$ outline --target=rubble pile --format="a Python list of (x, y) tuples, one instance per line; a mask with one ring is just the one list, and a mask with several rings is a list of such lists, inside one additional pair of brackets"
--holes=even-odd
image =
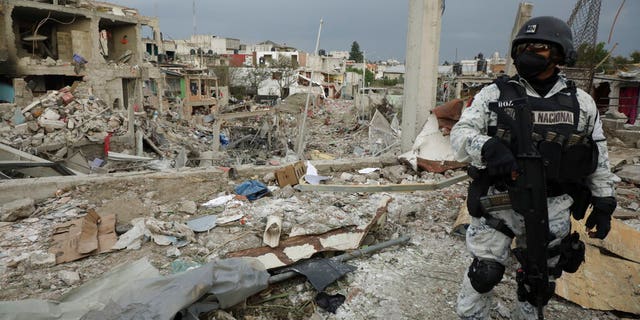
[(136, 118), (136, 123), (137, 129), (142, 130), (145, 138), (155, 146), (161, 157), (166, 158), (173, 159), (180, 150), (185, 149), (189, 155), (196, 157), (201, 153), (211, 149), (213, 138), (213, 130), (206, 126), (179, 121), (174, 120), (170, 112), (166, 112), (165, 116), (156, 118), (140, 117)]
[(17, 107), (11, 112), (5, 112), (2, 116), (10, 130), (0, 130), (0, 138), (3, 143), (24, 151), (37, 150), (54, 151), (59, 150), (58, 158), (65, 157), (66, 147), (82, 141), (97, 142), (102, 143), (109, 133), (114, 136), (124, 135), (127, 131), (127, 117), (124, 110), (114, 110), (102, 100), (93, 96), (89, 87), (81, 86), (74, 88), (68, 86), (59, 90), (53, 91), (35, 100), (30, 104), (21, 109)]
[[(388, 202), (383, 219), (364, 237), (364, 244), (368, 245), (405, 235), (411, 235), (410, 244), (349, 262), (358, 268), (326, 289), (327, 294), (341, 294), (348, 298), (334, 314), (320, 309), (313, 303), (316, 292), (311, 284), (301, 279), (295, 279), (269, 288), (232, 308), (216, 311), (230, 319), (260, 318), (265, 319), (348, 319), (391, 317), (398, 315), (406, 319), (431, 318), (454, 319), (453, 308), (460, 277), (466, 269), (470, 258), (464, 247), (464, 241), (452, 235), (452, 225), (465, 198), (467, 182), (461, 182), (440, 191), (423, 191), (408, 193), (364, 193), (298, 192), (290, 186), (280, 188), (270, 184), (271, 195), (252, 201), (234, 198), (231, 190), (240, 180), (229, 180), (227, 185), (218, 182), (222, 189), (205, 191), (180, 199), (162, 197), (157, 191), (144, 192), (130, 183), (105, 185), (99, 193), (83, 186), (60, 192), (37, 205), (30, 217), (7, 225), (0, 225), (0, 247), (4, 248), (0, 254), (0, 300), (33, 299), (56, 299), (72, 289), (99, 277), (123, 261), (132, 262), (144, 256), (165, 275), (183, 272), (238, 251), (264, 247), (262, 236), (270, 216), (280, 217), (282, 224), (281, 243), (289, 238), (307, 235), (311, 236), (349, 226), (362, 227), (380, 210), (380, 201)], [(116, 204), (127, 205), (127, 212), (136, 211), (137, 215), (124, 218), (126, 212), (118, 211), (116, 230), (122, 240), (132, 240), (120, 245), (122, 249), (60, 264), (49, 251), (54, 226), (77, 219), (94, 208), (100, 215)], [(451, 174), (416, 173), (397, 165), (366, 173), (355, 171), (334, 172), (328, 184), (381, 184), (438, 181)], [(583, 318), (618, 319), (609, 313), (584, 309), (554, 298), (547, 310), (554, 318), (571, 319)], [(507, 306), (514, 303), (515, 280), (511, 272), (506, 272), (504, 281), (497, 287), (495, 317), (502, 320), (508, 312)], [(211, 218), (213, 223), (195, 228), (191, 221)], [(178, 190), (193, 182), (188, 179), (175, 181), (173, 187)], [(422, 307), (416, 301), (435, 301), (428, 306)], [(412, 285), (406, 287), (406, 279), (411, 279)], [(196, 232), (185, 230), (187, 225)], [(219, 202), (207, 200), (224, 198)], [(205, 207), (205, 202), (215, 203)]]
[[(369, 116), (364, 116), (361, 110), (358, 109), (353, 100), (339, 100), (325, 99), (323, 107), (312, 111), (315, 112), (309, 117), (308, 136), (331, 136), (335, 139), (316, 139), (310, 140), (307, 144), (307, 150), (318, 150), (323, 153), (327, 153), (336, 158), (355, 158), (373, 155), (372, 144), (369, 138)], [(397, 148), (390, 148), (387, 152), (393, 153)]]

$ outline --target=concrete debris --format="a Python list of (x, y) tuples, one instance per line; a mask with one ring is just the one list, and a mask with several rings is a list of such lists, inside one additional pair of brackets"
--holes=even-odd
[[(366, 236), (360, 236), (366, 244), (406, 233), (412, 234), (412, 244), (400, 250), (388, 250), (353, 262), (359, 271), (346, 275), (342, 283), (347, 301), (336, 310), (336, 319), (352, 318), (371, 308), (371, 303), (379, 303), (396, 312), (409, 312), (411, 318), (420, 318), (420, 314), (432, 314), (419, 308), (404, 309), (400, 304), (386, 300), (391, 296), (398, 296), (403, 301), (411, 301), (416, 296), (433, 298), (435, 308), (447, 318), (455, 318), (447, 301), (455, 301), (459, 277), (469, 264), (463, 241), (449, 235), (458, 209), (464, 206), (465, 182), (459, 182), (436, 192), (422, 191), (389, 194), (377, 192), (349, 193), (297, 192), (290, 186), (275, 191), (273, 196), (250, 202), (230, 198), (224, 204), (200, 210), (216, 217), (215, 227), (193, 235), (194, 241), (182, 248), (172, 244), (167, 236), (154, 238), (143, 222), (153, 216), (170, 225), (184, 222), (188, 228), (192, 216), (177, 210), (184, 199), (213, 199), (224, 196), (235, 185), (223, 182), (229, 177), (223, 171), (212, 168), (199, 174), (188, 172), (140, 176), (136, 175), (107, 183), (65, 187), (54, 196), (37, 202), (33, 217), (2, 228), (0, 235), (0, 247), (10, 249), (0, 256), (0, 277), (6, 288), (1, 294), (3, 300), (17, 300), (25, 297), (23, 287), (35, 278), (51, 279), (45, 283), (36, 281), (39, 291), (58, 296), (70, 288), (56, 270), (44, 266), (26, 273), (25, 266), (31, 252), (37, 252), (44, 239), (28, 240), (27, 235), (41, 234), (52, 221), (68, 220), (99, 203), (105, 211), (117, 213), (118, 220), (129, 221), (126, 215), (129, 211), (143, 219), (138, 239), (139, 252), (117, 251), (97, 257), (92, 256), (63, 264), (80, 275), (80, 283), (99, 278), (99, 270), (133, 255), (147, 255), (168, 274), (171, 262), (178, 253), (185, 262), (215, 260), (234, 252), (263, 248), (263, 233), (267, 226), (268, 215), (282, 216), (280, 243), (275, 249), (280, 248), (291, 238), (310, 240), (347, 226), (371, 226)], [(356, 172), (362, 168), (386, 166), (370, 162), (349, 160), (347, 164), (339, 161), (315, 164), (319, 172), (332, 172), (334, 183), (354, 183), (340, 178), (348, 176), (336, 168), (347, 169), (349, 174), (366, 177)], [(562, 318), (569, 314), (587, 315), (600, 314), (561, 302), (553, 302), (554, 306), (549, 312)], [(282, 304), (300, 305), (314, 298), (304, 285)], [(497, 292), (501, 302), (510, 305), (514, 288), (509, 275), (505, 275), (505, 289)], [(274, 168), (254, 166), (237, 170), (239, 175), (262, 176)], [(440, 174), (422, 173), (411, 178), (415, 182), (437, 182), (447, 178)], [(277, 295), (279, 291), (269, 291), (253, 302)], [(382, 185), (392, 183), (379, 174), (376, 181)], [(417, 282), (416, 286), (399, 285), (409, 278)], [(171, 245), (160, 250), (155, 241)], [(336, 294), (334, 286), (328, 286), (327, 293)], [(371, 223), (379, 212), (379, 223)], [(127, 233), (120, 235), (120, 240), (128, 239)], [(137, 220), (132, 223), (131, 232), (138, 224)], [(623, 191), (620, 196), (634, 195)], [(155, 242), (145, 242), (145, 237)], [(396, 272), (388, 273), (390, 267)]]
[(50, 267), (56, 264), (56, 254), (39, 251), (37, 251), (30, 254), (28, 260), (30, 266), (34, 268)]
[(396, 184), (397, 184), (401, 182), (407, 177), (405, 174), (407, 172), (407, 168), (405, 166), (401, 165), (395, 165), (397, 166), (392, 166), (383, 168), (381, 171), (382, 175), (389, 180)]
[[(44, 150), (58, 150), (67, 145), (81, 142), (85, 139), (92, 141), (101, 142), (102, 135), (109, 131), (115, 136), (126, 134), (127, 119), (123, 112), (111, 109), (107, 103), (91, 95), (89, 87), (81, 84), (73, 88), (68, 86), (51, 92), (45, 96), (37, 99), (20, 111), (24, 116), (26, 123), (12, 123), (16, 130), (0, 133), (0, 138), (8, 144), (19, 149), (24, 150), (34, 147), (39, 147)], [(17, 125), (22, 125), (24, 129), (18, 130)]]
[(80, 276), (77, 272), (73, 271), (65, 270), (61, 270), (58, 274), (59, 278), (66, 284), (70, 286), (74, 285), (80, 282), (81, 281)]
[(145, 236), (153, 240), (157, 244), (163, 246), (172, 245), (183, 245), (195, 241), (194, 235), (194, 231), (185, 224), (176, 222), (170, 222), (162, 221), (152, 218), (135, 218), (132, 222), (133, 227), (119, 238), (117, 242), (111, 247), (115, 250), (125, 249), (132, 250), (136, 250), (140, 249), (141, 242)]
[(195, 232), (206, 232), (210, 230), (216, 226), (217, 218), (215, 215), (207, 215), (209, 216), (205, 216), (190, 220), (186, 222), (187, 226), (193, 230)]
[[(239, 251), (228, 253), (229, 257), (255, 257), (268, 269), (289, 265), (299, 260), (309, 258), (315, 253), (327, 251), (341, 251), (357, 249), (362, 243), (365, 237), (369, 231), (380, 223), (386, 216), (386, 209), (392, 198), (388, 196), (384, 196), (381, 200), (372, 219), (362, 226), (355, 225), (342, 227), (325, 232), (321, 234), (311, 235), (296, 235), (292, 228), (289, 238), (281, 242), (275, 247), (264, 247)], [(266, 244), (275, 243), (275, 239), (272, 239)], [(270, 226), (268, 224), (265, 229), (265, 234)]]
[(29, 198), (25, 198), (6, 203), (0, 206), (0, 221), (7, 222), (12, 222), (21, 219), (30, 217), (35, 211), (35, 204), (33, 199)]
[(194, 214), (197, 212), (197, 205), (194, 201), (188, 200), (186, 200), (181, 202), (178, 211), (181, 212), (193, 215)]

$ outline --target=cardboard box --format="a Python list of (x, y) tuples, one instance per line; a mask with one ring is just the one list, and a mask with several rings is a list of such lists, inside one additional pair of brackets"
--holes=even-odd
[(299, 184), (299, 179), (305, 175), (306, 171), (306, 167), (302, 161), (300, 161), (293, 164), (277, 170), (275, 172), (276, 179), (280, 187), (284, 187), (288, 185), (293, 186)]

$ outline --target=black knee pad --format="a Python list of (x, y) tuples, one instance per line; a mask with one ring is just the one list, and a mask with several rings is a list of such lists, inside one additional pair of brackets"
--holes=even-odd
[(475, 257), (468, 270), (468, 275), (472, 286), (478, 293), (485, 293), (491, 291), (501, 280), (505, 270), (505, 267), (501, 264), (497, 262), (489, 260), (480, 260)]

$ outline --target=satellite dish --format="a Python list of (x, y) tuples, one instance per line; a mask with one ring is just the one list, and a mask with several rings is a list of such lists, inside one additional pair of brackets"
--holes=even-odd
[(23, 38), (23, 40), (28, 41), (42, 41), (47, 39), (49, 37), (42, 35), (35, 34), (33, 35), (27, 36)]

